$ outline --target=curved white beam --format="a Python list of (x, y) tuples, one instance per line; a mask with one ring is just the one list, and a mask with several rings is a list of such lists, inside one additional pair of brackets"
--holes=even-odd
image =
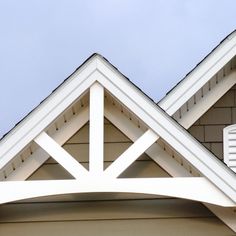
[(101, 178), (87, 178), (82, 181), (76, 180), (61, 180), (27, 181), (16, 181), (0, 182), (1, 195), (0, 196), (0, 203), (4, 203), (38, 197), (54, 195), (77, 193), (102, 192), (109, 192), (138, 193), (159, 195), (163, 195), (172, 197), (183, 198), (191, 200), (200, 201), (223, 206), (234, 206), (235, 204), (215, 187), (204, 177), (169, 178), (140, 178), (138, 179), (134, 178), (108, 179), (100, 177)]

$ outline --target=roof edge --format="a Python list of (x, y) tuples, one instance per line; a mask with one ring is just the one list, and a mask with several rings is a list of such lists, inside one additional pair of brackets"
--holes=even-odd
[[(233, 31), (228, 35), (208, 54), (179, 82), (158, 102), (158, 105), (162, 107), (169, 115), (171, 115), (175, 112), (169, 112), (170, 108), (176, 101), (180, 99), (180, 97), (186, 95), (186, 92), (202, 78), (207, 73), (207, 69), (211, 68), (212, 67), (217, 63), (219, 62), (220, 58), (220, 56), (224, 56), (222, 51), (227, 50), (227, 44), (231, 50), (235, 49), (236, 43), (236, 29)], [(207, 67), (204, 65), (207, 64), (207, 63), (211, 65)], [(231, 41), (233, 45), (229, 45)]]

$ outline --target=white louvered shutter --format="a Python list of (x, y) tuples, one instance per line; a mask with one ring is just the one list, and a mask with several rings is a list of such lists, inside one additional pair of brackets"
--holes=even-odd
[(236, 174), (236, 124), (228, 126), (223, 130), (224, 140), (224, 161), (228, 167), (234, 171)]

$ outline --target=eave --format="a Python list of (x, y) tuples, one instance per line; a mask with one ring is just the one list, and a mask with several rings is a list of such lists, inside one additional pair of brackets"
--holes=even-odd
[(205, 85), (206, 85), (208, 81), (230, 61), (236, 54), (236, 31), (234, 31), (223, 40), (213, 51), (192, 70), (186, 77), (165, 96), (158, 104), (162, 108), (171, 116), (179, 109), (195, 94)]

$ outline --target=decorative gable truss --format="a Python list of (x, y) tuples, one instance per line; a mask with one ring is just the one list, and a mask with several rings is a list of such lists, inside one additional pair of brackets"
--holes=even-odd
[[(236, 188), (233, 174), (198, 143), (181, 127), (158, 107), (152, 101), (133, 85), (99, 55), (94, 55), (32, 113), (2, 140), (0, 148), (1, 157), (0, 164), (4, 181), (0, 182), (1, 193), (0, 202), (3, 203), (30, 198), (60, 194), (92, 192), (121, 192), (155, 194), (196, 200), (222, 206), (236, 206)], [(103, 146), (104, 142), (104, 116), (108, 119), (134, 142), (129, 148), (104, 170), (103, 162), (104, 154)], [(174, 178), (118, 178), (123, 173), (144, 151)], [(78, 162), (68, 153), (61, 146), (81, 128), (89, 120), (89, 171)], [(55, 180), (33, 181), (24, 181), (51, 156), (75, 178), (71, 180)], [(197, 176), (193, 177), (193, 172), (185, 168), (183, 162), (195, 170)], [(172, 153), (172, 158), (164, 149), (168, 146)]]

